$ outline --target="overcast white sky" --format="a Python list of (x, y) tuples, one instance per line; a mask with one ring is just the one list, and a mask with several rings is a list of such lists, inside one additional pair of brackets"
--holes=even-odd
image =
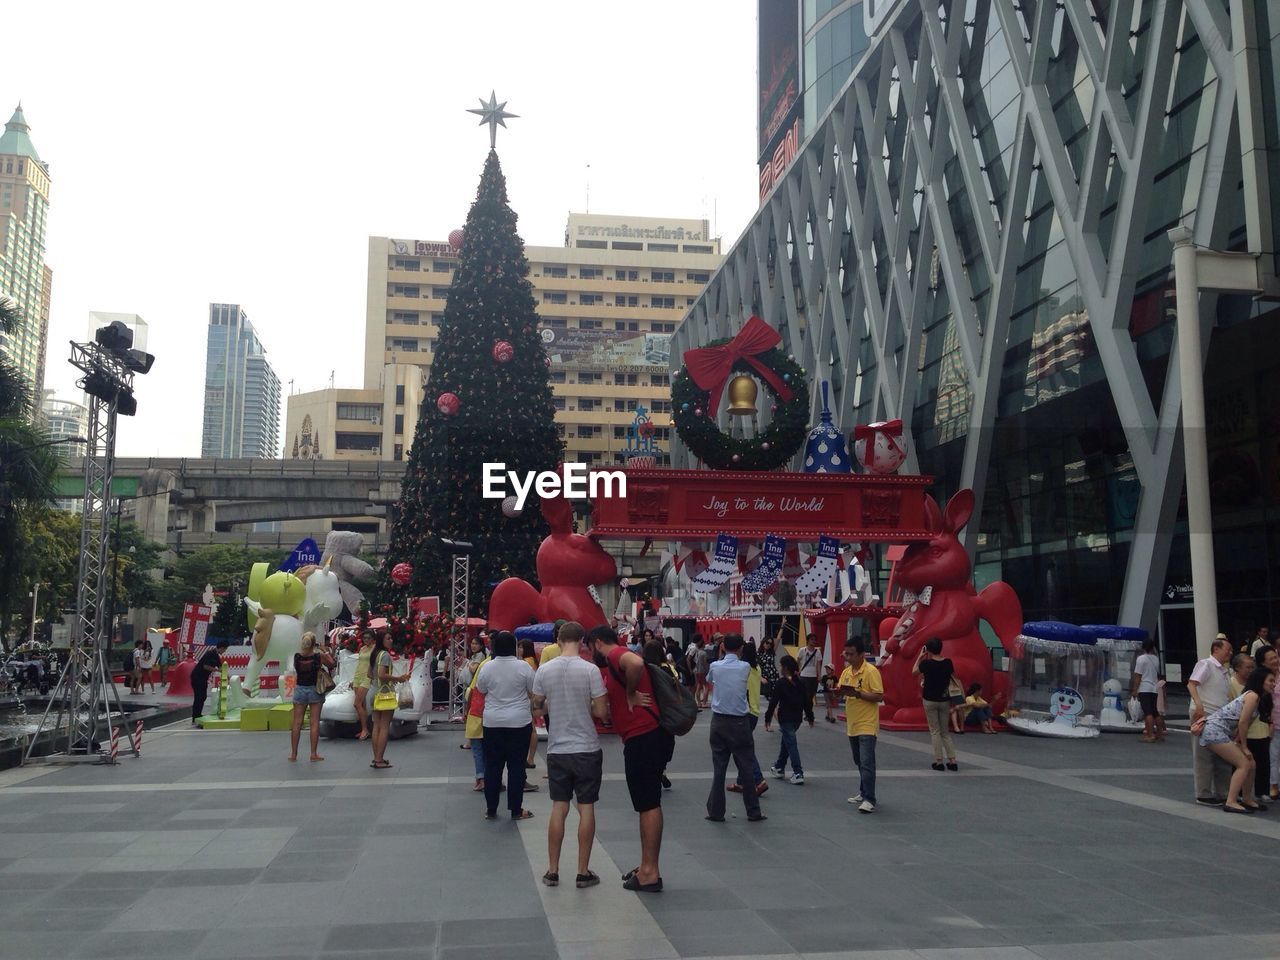
[(36, 148), (50, 166), (53, 185), (46, 255), (54, 273), (47, 385), (78, 399), (66, 343), (86, 337), (89, 310), (135, 312), (148, 322), (155, 368), (138, 382), (139, 415), (121, 423), (120, 455), (198, 456), (208, 302), (240, 302), (259, 331), (286, 392), (322, 388), (334, 369), (338, 386), (361, 386), (368, 235), (441, 240), (466, 217), (488, 146), (488, 133), (467, 110), (494, 88), (517, 118), (497, 142), (522, 236), (529, 245), (560, 245), (567, 213), (584, 209), (589, 171), (591, 212), (714, 219), (728, 247), (756, 209), (755, 2), (747, 0), (616, 2), (329, 2), (97, 3), (46, 0), (6, 6), (0, 84), (0, 122), (21, 99)]

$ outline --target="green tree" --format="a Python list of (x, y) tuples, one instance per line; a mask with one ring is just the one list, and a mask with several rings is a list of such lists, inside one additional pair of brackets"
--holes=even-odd
[[(32, 398), (22, 373), (0, 351), (0, 641), (7, 642), (14, 614), (26, 604), (27, 592), (23, 587), (24, 556), (27, 544), (23, 534), (32, 512), (41, 510), (52, 501), (54, 480), (58, 466), (57, 454), (46, 433), (32, 421)], [(13, 335), (21, 322), (21, 315), (11, 301), (0, 298), (0, 334)]]
[(240, 593), (240, 585), (233, 583), (226, 595), (219, 600), (215, 613), (208, 630), (208, 637), (216, 639), (221, 637), (236, 643), (248, 633), (247, 619), (238, 619), (243, 606), (243, 598)]
[(254, 550), (231, 545), (215, 545), (205, 547), (179, 557), (167, 571), (165, 580), (158, 586), (156, 599), (163, 614), (176, 620), (180, 618), (184, 603), (197, 603), (201, 601), (206, 585), (211, 585), (215, 591), (225, 591), (238, 584), (241, 591), (247, 585), (252, 565), (257, 562), (279, 563), (282, 558), (277, 550)]
[[(522, 240), (516, 232), (517, 216), (507, 202), (505, 181), (496, 152), (489, 151), (475, 201), (467, 217), (459, 266), (453, 277), (412, 446), (409, 452), (401, 497), (396, 509), (385, 571), (405, 560), (413, 566), (413, 578), (406, 588), (394, 587), (384, 574), (381, 599), (391, 602), (418, 595), (449, 596), (448, 551), (439, 538), (461, 539), (474, 543), (471, 561), (473, 607), (481, 606), (488, 584), (508, 574), (535, 580), (535, 552), (548, 529), (535, 502), (528, 502), (520, 518), (506, 518), (498, 501), (482, 498), (482, 463), (503, 461), (509, 471), (553, 470), (560, 458), (562, 446), (555, 426), (547, 356), (537, 330), (538, 319)], [(456, 415), (440, 409), (438, 399), (448, 393), (460, 400)], [(501, 353), (510, 345), (510, 359)]]

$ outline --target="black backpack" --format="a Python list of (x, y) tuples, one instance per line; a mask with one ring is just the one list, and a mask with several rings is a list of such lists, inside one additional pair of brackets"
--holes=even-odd
[[(655, 710), (651, 707), (646, 708), (656, 717), (661, 728), (674, 736), (683, 736), (691, 730), (697, 719), (698, 708), (692, 692), (682, 684), (665, 668), (645, 662), (645, 666), (650, 679)], [(617, 681), (625, 687), (625, 680), (611, 664), (609, 668)]]

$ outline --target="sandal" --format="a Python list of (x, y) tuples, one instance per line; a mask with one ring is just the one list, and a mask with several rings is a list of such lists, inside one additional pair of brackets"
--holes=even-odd
[(583, 888), (590, 887), (600, 884), (600, 878), (593, 871), (589, 870), (584, 874), (578, 874), (576, 878), (575, 884), (577, 888)]
[(527, 820), (533, 818), (534, 814), (530, 811), (526, 809), (522, 809), (519, 814), (512, 814), (511, 820), (518, 821)]
[(483, 780), (476, 780), (475, 784), (473, 788), (473, 792), (483, 792), (485, 786)]
[(558, 873), (548, 871), (542, 876), (541, 881), (543, 884), (549, 887), (556, 887), (559, 883)]
[(375, 769), (388, 769), (392, 767), (391, 763), (384, 760), (382, 761), (375, 761), (370, 764), (371, 767)]

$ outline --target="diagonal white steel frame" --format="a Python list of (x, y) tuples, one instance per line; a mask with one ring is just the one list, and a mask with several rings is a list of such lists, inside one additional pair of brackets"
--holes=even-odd
[[(1111, 0), (1103, 15), (1087, 0), (911, 0), (884, 26), (829, 109), (816, 123), (796, 160), (737, 242), (675, 335), (674, 364), (687, 349), (734, 333), (753, 312), (778, 329), (789, 349), (814, 378), (833, 379), (835, 413), (847, 426), (855, 408), (872, 417), (901, 417), (910, 432), (919, 376), (924, 320), (949, 313), (969, 397), (961, 476), (945, 479), (973, 489), (982, 515), (1018, 269), (1026, 252), (1026, 221), (1033, 183), (1047, 190), (1078, 282), (1082, 303), (1141, 488), (1120, 611), (1121, 622), (1153, 625), (1181, 486), (1180, 388), (1177, 375), (1167, 375), (1158, 409), (1147, 392), (1128, 327), (1180, 38), (1194, 31), (1205, 49), (1213, 99), (1206, 147), (1193, 159), (1194, 213), (1184, 219), (1199, 245), (1223, 246), (1225, 229), (1217, 210), (1238, 172), (1254, 195), (1270, 196), (1255, 156), (1242, 163), (1240, 127), (1257, 130), (1256, 117), (1242, 125), (1236, 111), (1263, 98), (1239, 87), (1248, 75), (1231, 31), (1249, 20), (1215, 0)], [(1003, 33), (1018, 87), (1016, 126), (1007, 170), (989, 169), (971, 132), (991, 120), (981, 99), (965, 104), (968, 55), (998, 30)], [(1078, 66), (1093, 89), (1079, 171), (1074, 168), (1054, 115), (1048, 79), (1057, 17), (1062, 16), (1078, 42)], [(1139, 54), (1142, 84), (1132, 104), (1121, 87), (1127, 58)], [(1108, 246), (1099, 232), (1103, 197), (1119, 177)], [(960, 234), (951, 200), (969, 206), (972, 234)], [(1146, 23), (1145, 44), (1137, 47), (1130, 32), (1133, 22)], [(693, 465), (689, 453), (676, 443), (676, 465)], [(972, 551), (981, 526), (974, 521), (965, 532)], [(1202, 309), (1206, 342), (1214, 310)]]

